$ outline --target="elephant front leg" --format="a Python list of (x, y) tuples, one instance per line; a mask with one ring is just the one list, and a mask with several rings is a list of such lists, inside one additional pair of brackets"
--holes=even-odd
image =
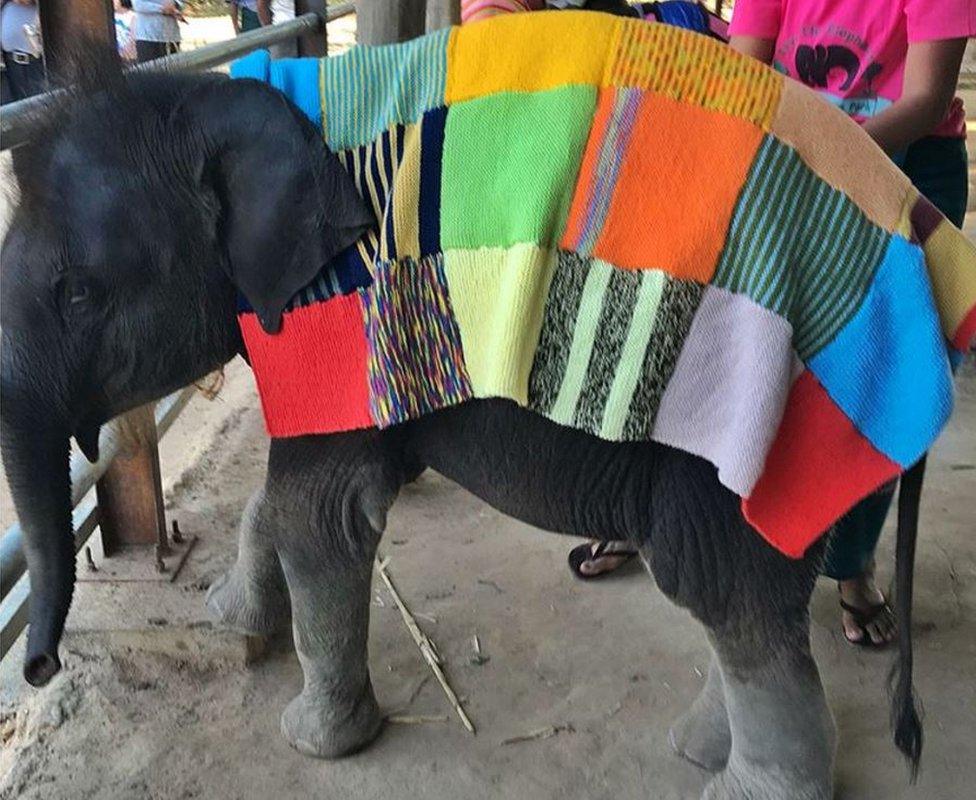
[(704, 800), (830, 800), (833, 796), (833, 765), (835, 749), (835, 727), (826, 700), (818, 671), (807, 646), (779, 654), (762, 664), (741, 658), (734, 652), (737, 645), (719, 642), (717, 646), (731, 736), (731, 748), (726, 766), (705, 789)]
[(669, 732), (669, 740), (675, 752), (697, 765), (711, 771), (717, 771), (723, 768), (727, 762), (731, 748), (731, 734), (725, 700), (725, 693), (721, 670), (717, 657), (713, 653), (704, 687), (688, 711), (673, 724)]
[(264, 489), (260, 489), (249, 500), (240, 524), (237, 560), (232, 568), (213, 583), (208, 590), (206, 601), (209, 610), (222, 625), (248, 635), (269, 636), (281, 629), (289, 617), (289, 603), (283, 575), (274, 543), (276, 536), (273, 513), (267, 502)]
[(286, 707), (281, 720), (282, 733), (292, 745), (305, 754), (326, 758), (337, 758), (363, 748), (379, 734), (383, 719), (374, 695), (367, 663), (367, 642), (373, 548), (351, 562), (337, 554), (333, 557), (298, 550), (285, 552), (283, 562), (293, 607), (293, 631), (296, 651), (304, 674), (304, 690)]

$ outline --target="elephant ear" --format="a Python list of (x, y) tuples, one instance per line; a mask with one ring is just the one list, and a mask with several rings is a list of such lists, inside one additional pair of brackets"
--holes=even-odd
[(261, 81), (240, 79), (211, 81), (199, 87), (184, 100), (175, 116), (177, 134), (189, 128), (189, 141), (195, 142), (197, 179), (213, 191), (220, 208), (216, 232), (224, 248), (230, 278), (254, 310), (265, 332), (276, 333), (281, 327), (282, 312), (293, 296), (316, 277), (323, 266), (375, 224), (373, 215), (334, 154), (326, 146), (315, 126), (282, 94)]

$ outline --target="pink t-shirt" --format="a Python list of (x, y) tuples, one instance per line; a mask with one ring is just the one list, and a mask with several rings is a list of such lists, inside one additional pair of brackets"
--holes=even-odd
[[(774, 67), (816, 90), (859, 122), (880, 113), (901, 96), (905, 61), (909, 43), (976, 36), (976, 0), (737, 0), (730, 29), (730, 34), (775, 39)], [(965, 137), (965, 116), (961, 100), (956, 97), (947, 117), (933, 133), (943, 136)]]

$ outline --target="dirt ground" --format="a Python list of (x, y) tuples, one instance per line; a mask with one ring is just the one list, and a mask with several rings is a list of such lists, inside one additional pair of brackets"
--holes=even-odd
[[(26, 688), (19, 676), (19, 646), (1, 666), (4, 749), (0, 753), (0, 798), (98, 798), (103, 799), (371, 797), (376, 798), (696, 798), (708, 776), (668, 752), (665, 727), (696, 694), (706, 665), (705, 638), (688, 615), (670, 605), (638, 569), (598, 584), (582, 584), (571, 577), (564, 560), (573, 539), (539, 532), (502, 516), (432, 472), (402, 492), (381, 546), (399, 590), (444, 657), (446, 671), (479, 731), (474, 737), (465, 732), (432, 679), (382, 584), (375, 586), (370, 642), (372, 671), (380, 704), (390, 713), (440, 717), (422, 724), (391, 724), (371, 748), (339, 763), (311, 760), (290, 749), (278, 732), (278, 714), (301, 686), (300, 670), (286, 639), (270, 644), (264, 657), (248, 665), (248, 645), (241, 637), (212, 630), (203, 606), (204, 587), (233, 561), (236, 523), (248, 495), (262, 477), (267, 443), (247, 370), (234, 364), (222, 398), (182, 418), (165, 442), (164, 465), (189, 461), (169, 485), (169, 515), (200, 540), (175, 583), (81, 583), (77, 593), (63, 650), (66, 670), (44, 691)], [(950, 800), (967, 796), (976, 777), (976, 740), (972, 737), (976, 691), (976, 558), (972, 503), (976, 493), (976, 372), (970, 364), (960, 381), (957, 413), (933, 454), (925, 495), (916, 592), (917, 683), (927, 711), (926, 750), (920, 785), (910, 790), (905, 769), (889, 740), (884, 679), (890, 657), (847, 647), (839, 633), (835, 589), (823, 582), (813, 602), (815, 648), (840, 731), (838, 798)], [(506, 744), (505, 740), (551, 727), (559, 731), (549, 738)], [(892, 537), (885, 536), (881, 562), (890, 566)], [(477, 663), (471, 638), (477, 635), (487, 662)], [(188, 459), (179, 446), (197, 448)], [(113, 567), (96, 556), (101, 571)]]
[[(168, 514), (199, 541), (175, 582), (90, 582), (116, 568), (97, 554), (94, 575), (84, 564), (62, 651), (66, 668), (47, 688), (33, 691), (19, 676), (22, 640), (0, 664), (0, 800), (141, 800), (305, 798), (478, 798), (641, 799), (697, 798), (708, 775), (669, 753), (666, 726), (693, 700), (708, 660), (703, 633), (687, 614), (669, 604), (638, 567), (602, 582), (586, 585), (572, 579), (564, 561), (574, 539), (540, 532), (504, 517), (432, 472), (402, 492), (381, 546), (399, 590), (443, 656), (446, 672), (478, 729), (475, 737), (464, 731), (426, 667), (381, 582), (375, 583), (369, 655), (377, 694), (385, 712), (436, 718), (419, 724), (389, 724), (374, 746), (342, 762), (322, 762), (299, 755), (279, 736), (278, 714), (301, 687), (301, 672), (286, 638), (269, 644), (258, 658), (255, 643), (213, 628), (202, 605), (205, 588), (234, 560), (236, 524), (246, 500), (263, 475), (267, 444), (249, 372), (235, 362), (218, 400), (195, 399), (162, 444)], [(976, 776), (976, 478), (976, 369), (970, 362), (959, 379), (957, 411), (929, 462), (916, 579), (916, 679), (926, 710), (926, 749), (919, 784), (910, 789), (905, 768), (889, 739), (884, 681), (891, 657), (848, 647), (840, 634), (835, 588), (825, 581), (817, 588), (812, 607), (814, 645), (840, 733), (836, 795), (843, 800), (954, 800), (971, 795)], [(893, 537), (889, 529), (879, 552), (883, 573), (890, 574)], [(555, 735), (512, 743), (506, 740), (548, 729)], [(475, 658), (472, 637), (480, 640), (482, 659)]]

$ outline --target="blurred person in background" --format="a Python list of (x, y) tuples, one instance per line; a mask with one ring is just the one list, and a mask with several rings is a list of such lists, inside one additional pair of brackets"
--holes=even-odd
[(137, 58), (134, 33), (134, 14), (132, 10), (132, 0), (114, 0), (114, 17), (117, 47), (120, 58), (127, 64), (135, 62)]
[(140, 63), (164, 57), (179, 51), (181, 38), (179, 23), (184, 20), (182, 13), (182, 3), (177, 0), (130, 0), (134, 15), (134, 34), (137, 59)]
[[(961, 228), (967, 208), (968, 182), (965, 112), (955, 90), (967, 39), (976, 35), (976, 0), (736, 0), (730, 30), (732, 47), (809, 86), (856, 121), (909, 177), (915, 185), (954, 225)], [(894, 492), (893, 483), (862, 501), (838, 522), (829, 545), (823, 573), (838, 581), (843, 634), (851, 644), (883, 648), (895, 638), (896, 624), (891, 608), (875, 580), (875, 551)]]
[(0, 11), (0, 36), (2, 47), (3, 75), (3, 103), (19, 100), (46, 91), (46, 78), (39, 33), (38, 8), (35, 0), (2, 0)]
[(229, 12), (235, 32), (238, 35), (254, 30), (266, 25), (270, 25), (272, 21), (271, 0), (228, 0)]

